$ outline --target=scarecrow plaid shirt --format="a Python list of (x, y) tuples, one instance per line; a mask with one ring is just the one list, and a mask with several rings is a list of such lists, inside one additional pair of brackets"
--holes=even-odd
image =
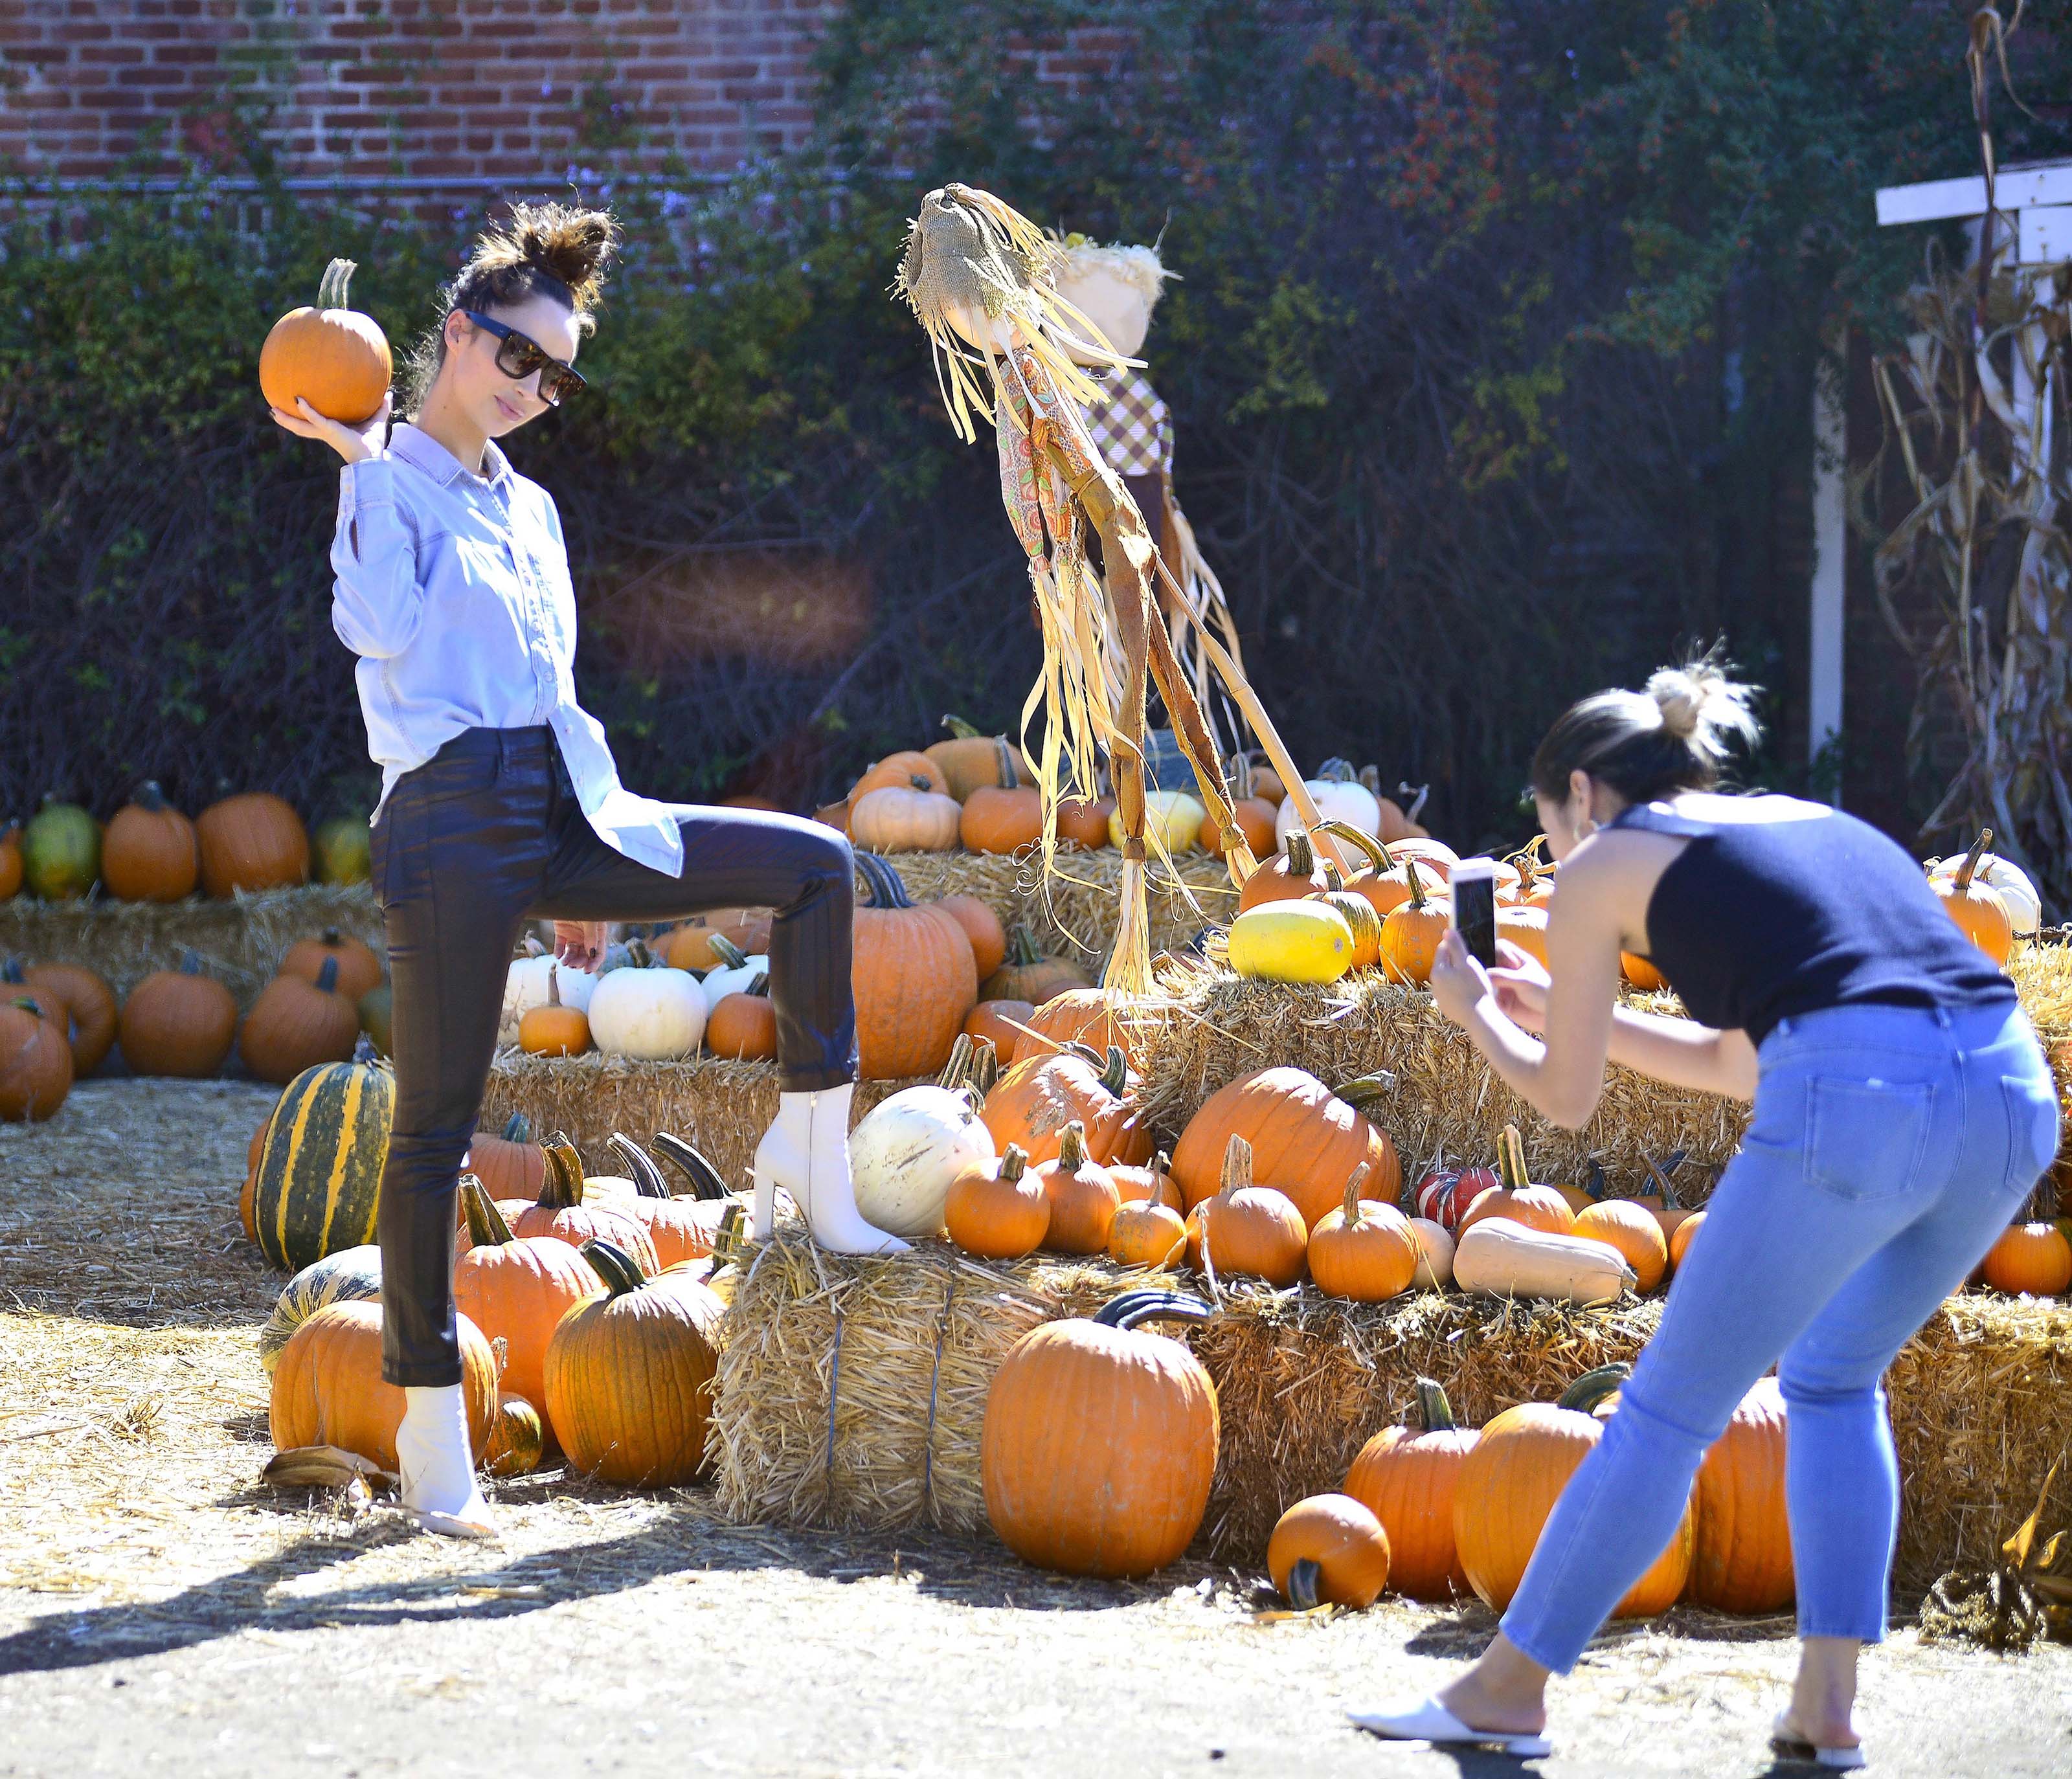
[(1087, 428), (1108, 467), (1121, 476), (1170, 475), (1174, 446), (1169, 409), (1141, 370), (1128, 369), (1108, 372), (1102, 380), (1104, 396), (1086, 409)]

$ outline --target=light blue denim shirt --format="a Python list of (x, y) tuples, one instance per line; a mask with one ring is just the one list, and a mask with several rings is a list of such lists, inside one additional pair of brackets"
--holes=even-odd
[(602, 725), (577, 704), (572, 676), (578, 619), (558, 511), (545, 490), (514, 471), (495, 442), (487, 445), (483, 475), (471, 471), (441, 445), (408, 423), (397, 424), (384, 454), (343, 469), (333, 548), (335, 632), (360, 658), (355, 672), (372, 758), (383, 768), (382, 802), (401, 774), (429, 760), (444, 742), (469, 727), (512, 728), (546, 724), (553, 729), (582, 809), (599, 836), (622, 854), (674, 876), (682, 869), (682, 844), (673, 807), (623, 789)]

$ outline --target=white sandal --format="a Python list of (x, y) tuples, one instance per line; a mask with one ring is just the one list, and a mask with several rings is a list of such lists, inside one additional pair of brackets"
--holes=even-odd
[(1791, 1728), (1787, 1713), (1780, 1712), (1774, 1720), (1770, 1744), (1774, 1752), (1784, 1758), (1812, 1764), (1829, 1770), (1854, 1770), (1864, 1768), (1867, 1763), (1860, 1745), (1824, 1747), (1810, 1742)]
[(1545, 1736), (1476, 1729), (1465, 1724), (1429, 1696), (1407, 1710), (1346, 1711), (1347, 1718), (1356, 1726), (1385, 1739), (1428, 1743), (1435, 1746), (1457, 1744), (1491, 1748), (1503, 1754), (1522, 1760), (1545, 1758), (1552, 1753), (1551, 1744)]

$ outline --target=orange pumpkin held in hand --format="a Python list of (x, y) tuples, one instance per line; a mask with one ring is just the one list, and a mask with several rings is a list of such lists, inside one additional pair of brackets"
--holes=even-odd
[(262, 391), (272, 408), (298, 416), (297, 397), (304, 398), (319, 415), (355, 427), (373, 417), (389, 391), (393, 370), (392, 351), (381, 328), (370, 317), (347, 307), (349, 284), (356, 262), (335, 258), (329, 262), (320, 284), (317, 306), (294, 308), (275, 323), (261, 350), (258, 372)]

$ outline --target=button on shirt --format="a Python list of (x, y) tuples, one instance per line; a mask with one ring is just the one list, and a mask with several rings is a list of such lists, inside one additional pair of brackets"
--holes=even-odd
[(576, 703), (573, 677), (577, 614), (558, 511), (545, 490), (514, 471), (495, 442), (487, 445), (483, 475), (472, 472), (430, 436), (406, 423), (397, 425), (384, 454), (343, 468), (333, 551), (335, 632), (360, 658), (355, 672), (372, 759), (383, 768), (382, 803), (398, 779), (467, 728), (552, 727), (581, 808), (598, 836), (622, 854), (676, 877), (682, 872), (682, 843), (673, 807), (623, 789), (602, 725)]

